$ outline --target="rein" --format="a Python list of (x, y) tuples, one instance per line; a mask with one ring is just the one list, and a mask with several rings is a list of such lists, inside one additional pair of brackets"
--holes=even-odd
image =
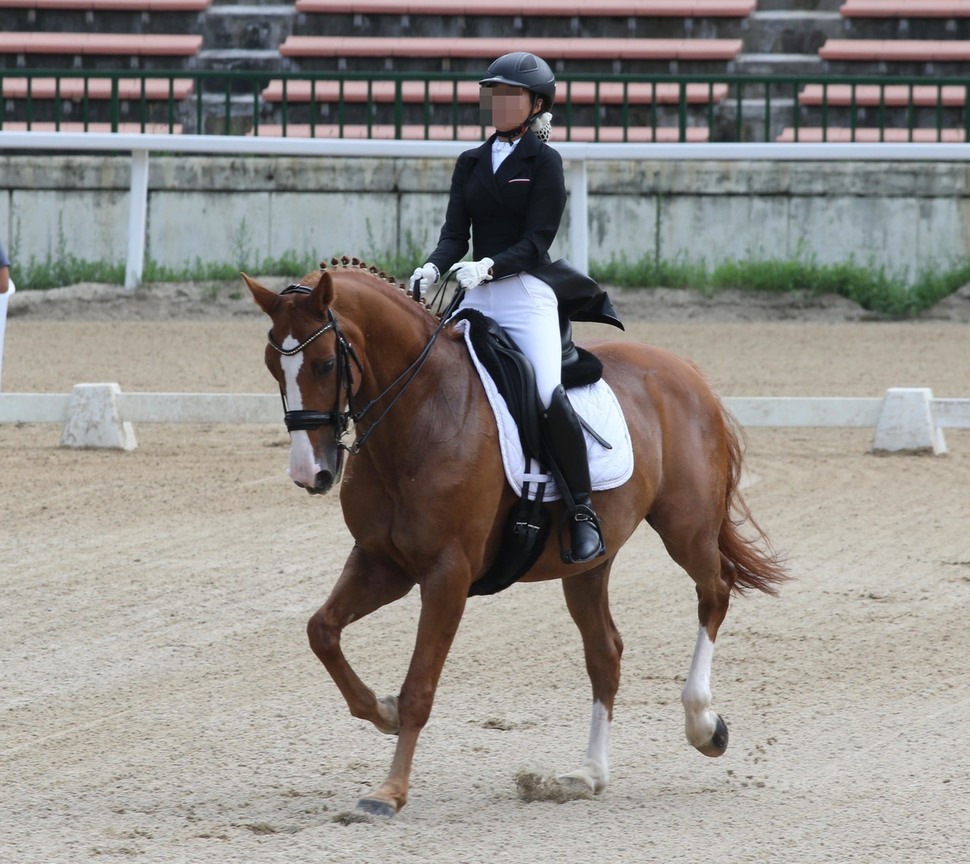
[[(328, 425), (334, 425), (334, 436), (337, 446), (353, 455), (358, 453), (372, 433), (404, 393), (428, 359), (432, 348), (450, 314), (460, 302), (462, 293), (458, 291), (440, 319), (428, 342), (416, 359), (382, 391), (359, 410), (354, 410), (352, 378), (350, 363), (352, 359), (362, 375), (363, 365), (351, 343), (344, 337), (332, 308), (328, 310), (328, 321), (294, 348), (285, 349), (273, 339), (271, 329), (267, 337), (269, 345), (283, 356), (292, 356), (302, 351), (321, 335), (333, 330), (336, 338), (337, 352), (337, 384), (334, 409), (328, 412), (289, 410), (282, 384), (280, 390), (284, 411), (284, 421), (289, 432), (300, 430), (309, 431)], [(349, 445), (342, 441), (351, 420), (356, 425), (399, 384), (400, 390), (370, 426)], [(297, 283), (284, 289), (280, 295), (295, 293), (310, 295), (313, 289)], [(346, 392), (347, 410), (340, 411), (341, 389)]]

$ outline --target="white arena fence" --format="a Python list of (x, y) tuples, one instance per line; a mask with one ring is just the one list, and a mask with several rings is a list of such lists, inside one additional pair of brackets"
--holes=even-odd
[[(449, 141), (266, 138), (237, 136), (62, 132), (0, 132), (0, 151), (114, 152), (131, 154), (129, 214), (125, 286), (131, 290), (140, 283), (144, 266), (148, 208), (149, 157), (151, 153), (184, 154), (257, 155), (375, 158), (455, 158), (470, 146), (469, 142)], [(588, 271), (588, 207), (587, 162), (599, 160), (744, 161), (881, 161), (970, 162), (970, 144), (923, 143), (695, 143), (655, 144), (555, 142), (566, 166), (569, 195), (569, 258), (581, 271)]]
[[(0, 132), (0, 150), (131, 153), (131, 168), (125, 285), (131, 290), (140, 283), (143, 271), (146, 235), (149, 153), (168, 153), (353, 157), (454, 158), (469, 146), (468, 142), (380, 140), (263, 138), (235, 136), (14, 132)], [(0, 393), (0, 423), (64, 423), (63, 446), (135, 448), (134, 423), (282, 423), (279, 397), (249, 394), (122, 393), (118, 384), (78, 384), (71, 394)], [(970, 162), (970, 144), (931, 143), (817, 144), (798, 143), (622, 144), (556, 143), (567, 169), (570, 214), (569, 257), (583, 271), (588, 270), (587, 162), (595, 160), (753, 161), (925, 161)], [(728, 398), (723, 401), (743, 426), (808, 427), (874, 427), (874, 451), (946, 453), (943, 428), (970, 429), (970, 399), (934, 399), (928, 388), (891, 388), (883, 398)]]
[[(124, 393), (117, 383), (77, 384), (69, 394), (0, 393), (0, 423), (63, 423), (61, 446), (133, 450), (136, 446), (134, 423), (261, 424), (283, 425), (279, 395), (214, 393)], [(722, 400), (742, 427), (866, 427), (874, 429), (873, 452), (943, 454), (947, 452), (943, 429), (970, 429), (970, 399), (936, 399), (929, 388), (890, 388), (882, 398), (824, 397), (729, 397)]]

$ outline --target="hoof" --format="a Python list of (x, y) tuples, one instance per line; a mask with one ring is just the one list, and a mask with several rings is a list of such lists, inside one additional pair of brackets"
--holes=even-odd
[(379, 731), (385, 734), (394, 735), (399, 734), (400, 722), (398, 711), (398, 698), (395, 696), (386, 696), (378, 699), (378, 705), (379, 719), (375, 720), (374, 724)]
[(562, 792), (563, 799), (573, 800), (582, 799), (591, 799), (598, 791), (590, 779), (577, 773), (562, 775), (556, 778)]
[(396, 814), (396, 808), (387, 802), (376, 798), (363, 798), (358, 801), (357, 809), (368, 814), (380, 817), (393, 818)]
[(706, 746), (696, 748), (703, 754), (713, 758), (721, 756), (727, 750), (729, 735), (728, 728), (720, 715), (717, 715), (716, 726), (710, 743)]

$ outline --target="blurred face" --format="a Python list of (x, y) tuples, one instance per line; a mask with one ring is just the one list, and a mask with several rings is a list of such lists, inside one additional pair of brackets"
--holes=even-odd
[(526, 89), (509, 85), (500, 84), (490, 87), (482, 87), (480, 93), (480, 105), (483, 124), (494, 126), (496, 130), (507, 130), (515, 128), (525, 122), (532, 112), (532, 94)]

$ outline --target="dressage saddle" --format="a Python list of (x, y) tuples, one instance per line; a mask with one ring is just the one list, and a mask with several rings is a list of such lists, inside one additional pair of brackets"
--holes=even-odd
[[(488, 372), (505, 401), (517, 427), (525, 456), (552, 469), (555, 476), (561, 474), (551, 462), (551, 456), (543, 438), (542, 406), (537, 393), (533, 367), (504, 329), (494, 321), (476, 310), (466, 309), (455, 315), (453, 320), (468, 320), (471, 344), (480, 362)], [(510, 586), (531, 568), (543, 550), (550, 529), (550, 518), (543, 504), (544, 483), (533, 484), (525, 481), (519, 501), (510, 514), (502, 547), (492, 567), (470, 587), (469, 596), (492, 594)], [(596, 383), (602, 376), (602, 363), (596, 356), (574, 344), (570, 319), (560, 316), (563, 364), (562, 373), (563, 385), (567, 388)]]

